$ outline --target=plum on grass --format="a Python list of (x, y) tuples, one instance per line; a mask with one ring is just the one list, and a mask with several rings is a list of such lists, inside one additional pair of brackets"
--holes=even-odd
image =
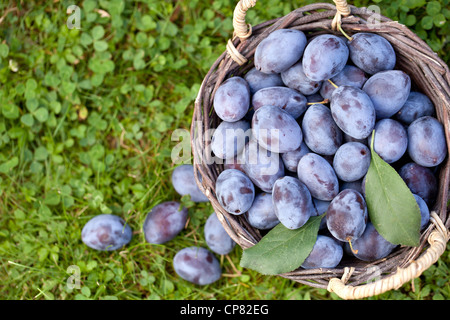
[(337, 86), (350, 86), (355, 87), (361, 89), (364, 84), (368, 78), (364, 72), (357, 67), (350, 65), (346, 65), (342, 71), (334, 77), (330, 79), (333, 84), (328, 81), (324, 81), (320, 90), (321, 96), (325, 99), (332, 99), (332, 94), (336, 88), (332, 85), (334, 84)]
[(405, 164), (400, 168), (398, 172), (401, 177), (405, 182), (408, 187), (413, 194), (417, 194), (419, 196), (429, 205), (434, 204), (435, 199), (437, 195), (438, 187), (438, 182), (436, 177), (430, 168), (422, 166), (414, 162), (410, 162)]
[(371, 156), (369, 148), (365, 145), (361, 143), (357, 142), (348, 142), (340, 146), (339, 148), (334, 156), (333, 163), (333, 167), (338, 178), (344, 181), (349, 182), (358, 180), (363, 178), (366, 174), (369, 168), (371, 160)]
[(323, 235), (318, 235), (315, 243), (312, 250), (308, 256), (304, 261), (301, 266), (301, 267), (305, 269), (324, 268), (334, 268), (339, 264), (342, 259), (343, 255), (343, 249), (341, 245), (334, 239), (330, 237)]
[(338, 194), (331, 202), (328, 208), (327, 215), (327, 227), (331, 234), (337, 239), (344, 242), (349, 242), (350, 244), (362, 235), (366, 227), (368, 220), (368, 212), (366, 203), (363, 196), (357, 191), (353, 189), (345, 189)]
[(216, 213), (214, 211), (208, 218), (204, 226), (204, 234), (206, 243), (211, 251), (221, 255), (226, 255), (232, 251), (236, 244), (235, 242), (229, 235), (218, 218)]
[(130, 242), (132, 238), (132, 229), (121, 217), (110, 214), (100, 214), (90, 219), (84, 226), (81, 233), (81, 239), (90, 248), (101, 251), (113, 251), (121, 248)]
[(347, 63), (349, 55), (349, 50), (345, 42), (337, 36), (330, 34), (323, 34), (317, 36), (311, 40), (305, 48), (302, 60), (303, 71), (308, 78), (314, 81), (320, 81), (327, 80), (335, 76), (342, 71)]
[(252, 133), (254, 137), (263, 148), (278, 153), (283, 153), (297, 149), (300, 145), (303, 139), (302, 131), (296, 120), (287, 112), (278, 107), (274, 106), (266, 105), (255, 111), (252, 120)]
[(291, 151), (281, 154), (281, 157), (285, 167), (285, 169), (291, 172), (297, 172), (298, 163), (299, 161), (303, 156), (311, 151), (305, 143), (303, 140), (300, 146), (300, 147), (295, 150)]
[(264, 88), (256, 92), (252, 97), (252, 106), (255, 111), (262, 107), (266, 105), (276, 106), (286, 111), (295, 119), (299, 117), (306, 111), (307, 105), (307, 101), (306, 97), (297, 91), (293, 89), (286, 87), (279, 86), (275, 87), (270, 87)]
[(406, 73), (400, 70), (389, 70), (379, 72), (371, 76), (365, 83), (362, 89), (369, 96), (373, 103), (376, 113), (377, 119), (389, 118), (398, 112), (406, 102), (411, 89), (411, 79)]
[(237, 155), (242, 152), (251, 135), (250, 123), (244, 120), (238, 120), (240, 121), (232, 122), (222, 121), (217, 127), (214, 132), (211, 141), (211, 149), (218, 158), (223, 159), (228, 159), (233, 158)]
[(146, 241), (152, 244), (163, 244), (175, 238), (183, 229), (186, 223), (189, 211), (178, 202), (174, 201), (166, 201), (153, 207), (146, 217), (143, 226), (143, 230)]
[(220, 173), (216, 181), (216, 195), (219, 202), (224, 209), (231, 214), (238, 215), (245, 213), (251, 206), (254, 200), (255, 194), (254, 185), (248, 176), (242, 172), (236, 169), (227, 169)]
[(375, 228), (373, 224), (369, 220), (362, 235), (358, 238), (352, 241), (352, 251), (355, 257), (361, 260), (369, 262), (384, 258), (391, 253), (396, 246), (385, 239), (381, 236)]
[(322, 104), (314, 104), (307, 109), (302, 120), (302, 126), (303, 140), (310, 150), (321, 155), (334, 155), (335, 153), (342, 143), (342, 132), (333, 119), (330, 109)]
[[(406, 152), (408, 144), (408, 137), (407, 132), (401, 123), (392, 119), (388, 118), (379, 120), (375, 125), (374, 141), (373, 146), (374, 150), (385, 162), (390, 163), (398, 161)], [(368, 144), (371, 145), (372, 141), (372, 134), (368, 138)]]
[(264, 73), (258, 70), (254, 67), (245, 74), (244, 78), (248, 83), (250, 89), (250, 93), (253, 94), (261, 89), (268, 87), (279, 86), (283, 86), (284, 84), (281, 78), (281, 75), (277, 73), (270, 74)]
[(381, 71), (390, 70), (394, 69), (396, 62), (396, 54), (390, 42), (378, 34), (361, 32), (353, 35), (351, 40), (348, 43), (350, 60), (358, 67), (367, 73), (372, 75)]
[(258, 188), (265, 192), (271, 193), (275, 181), (279, 178), (285, 175), (285, 171), (284, 164), (279, 153), (269, 151), (264, 148), (255, 140), (252, 138), (245, 148), (243, 154), (243, 160), (240, 161), (244, 163), (243, 168), (245, 173)]
[(171, 179), (172, 185), (177, 193), (182, 196), (189, 195), (192, 202), (208, 202), (209, 200), (201, 191), (197, 185), (194, 175), (194, 170), (193, 165), (188, 164), (184, 164), (176, 167), (172, 172)]
[(258, 44), (255, 51), (254, 58), (254, 62), (256, 69), (264, 73), (280, 73), (286, 70), (300, 59), (304, 51), (307, 41), (305, 34), (301, 31), (292, 29), (278, 29), (270, 34)]
[(250, 96), (250, 90), (247, 81), (240, 76), (235, 76), (228, 79), (221, 84), (214, 95), (213, 104), (214, 109), (218, 117), (224, 121), (233, 122), (240, 120), (245, 116), (249, 109), (251, 97)]
[(280, 222), (288, 229), (298, 229), (306, 223), (310, 217), (315, 215), (315, 209), (310, 192), (304, 183), (294, 177), (286, 176), (277, 180), (273, 186), (272, 195), (272, 199), (275, 212)]
[(339, 182), (333, 168), (327, 160), (319, 155), (314, 153), (308, 153), (301, 158), (298, 165), (298, 179), (305, 184), (314, 198), (326, 201), (332, 200), (339, 192)]
[(256, 196), (251, 208), (248, 211), (248, 220), (249, 224), (255, 228), (262, 230), (270, 229), (276, 226), (280, 222), (275, 212), (273, 203), (272, 198), (272, 194), (263, 192)]
[(405, 124), (409, 124), (421, 117), (426, 116), (435, 116), (436, 114), (434, 106), (431, 100), (424, 94), (420, 92), (415, 91), (411, 91), (409, 95), (407, 100), (401, 109), (395, 114), (395, 118)]
[(321, 88), (322, 84), (322, 81), (314, 81), (308, 78), (305, 74), (303, 70), (302, 62), (300, 61), (285, 71), (281, 73), (281, 78), (284, 84), (288, 87), (296, 90), (304, 95), (311, 95), (318, 92)]
[(192, 246), (182, 249), (176, 253), (173, 259), (173, 267), (175, 271), (182, 279), (198, 285), (208, 285), (220, 279), (222, 272), (219, 262), (212, 252), (205, 248)]
[(347, 86), (341, 86), (334, 90), (333, 92), (330, 105), (331, 114), (338, 127), (346, 134), (356, 139), (363, 139), (368, 137), (372, 132), (375, 125), (376, 117), (376, 113), (373, 102), (367, 94), (362, 90), (355, 87)]
[(407, 147), (409, 155), (413, 161), (422, 166), (427, 167), (435, 167), (442, 163), (448, 154), (444, 127), (436, 118), (429, 116), (426, 116), (419, 118), (410, 124), (408, 128), (408, 147)]

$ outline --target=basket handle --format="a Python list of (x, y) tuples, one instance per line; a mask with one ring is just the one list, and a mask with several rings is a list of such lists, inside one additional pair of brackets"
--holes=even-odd
[(329, 281), (327, 290), (336, 294), (343, 299), (347, 299), (352, 300), (365, 298), (377, 295), (391, 290), (400, 288), (403, 284), (420, 276), (422, 272), (427, 269), (439, 259), (446, 249), (446, 245), (449, 239), (449, 233), (437, 214), (432, 211), (430, 220), (435, 224), (437, 229), (431, 233), (428, 239), (430, 246), (423, 255), (413, 262), (406, 268), (398, 268), (396, 273), (390, 276), (380, 280), (359, 286), (352, 286), (344, 284), (350, 276), (354, 269), (345, 267), (342, 279), (334, 278)]
[[(240, 0), (236, 6), (234, 11), (233, 18), (233, 28), (234, 26), (233, 40), (237, 37), (242, 41), (246, 39), (251, 36), (252, 32), (252, 26), (245, 21), (246, 14), (248, 10), (256, 5), (257, 0)], [(335, 16), (332, 22), (332, 29), (337, 30), (341, 22), (341, 17), (350, 15), (351, 11), (349, 6), (346, 0), (333, 0), (336, 6), (337, 11)], [(235, 48), (231, 39), (229, 39), (227, 44), (227, 48), (228, 52), (234, 61), (241, 65), (247, 62), (247, 59), (239, 53), (239, 51)]]
[[(256, 5), (257, 0), (240, 0), (236, 6), (234, 12), (233, 19), (234, 35), (242, 40), (247, 39), (251, 34), (252, 30), (251, 25), (246, 23), (245, 19), (246, 13), (248, 10)], [(346, 16), (350, 15), (351, 11), (349, 6), (346, 0), (333, 0), (336, 6), (336, 15), (332, 23), (332, 27), (335, 31), (342, 16)]]

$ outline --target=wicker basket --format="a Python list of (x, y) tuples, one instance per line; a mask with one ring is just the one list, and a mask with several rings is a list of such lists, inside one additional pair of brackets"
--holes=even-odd
[[(273, 31), (282, 28), (302, 30), (308, 38), (321, 33), (331, 33), (340, 34), (339, 26), (349, 35), (359, 32), (369, 32), (376, 33), (386, 38), (393, 46), (397, 55), (397, 69), (401, 69), (408, 74), (421, 91), (428, 95), (435, 105), (437, 117), (445, 128), (447, 146), (450, 146), (450, 74), (448, 66), (416, 35), (405, 26), (378, 14), (378, 24), (376, 28), (368, 23), (373, 17), (373, 11), (348, 5), (345, 1), (335, 0), (335, 5), (327, 3), (312, 4), (295, 10), (286, 16), (259, 24), (253, 28), (245, 23), (245, 13), (256, 4), (256, 0), (240, 0), (236, 7), (233, 20), (234, 32), (233, 39), (228, 41), (226, 49), (212, 66), (203, 81), (196, 100), (191, 129), (191, 142), (194, 158), (194, 168), (199, 186), (208, 198), (227, 232), (242, 249), (250, 248), (262, 238), (262, 234), (256, 229), (250, 226), (245, 215), (230, 215), (220, 205), (215, 194), (215, 182), (224, 166), (204, 159), (199, 159), (200, 155), (210, 155), (210, 145), (205, 142), (208, 130), (217, 127), (221, 120), (215, 114), (213, 108), (213, 98), (216, 91), (223, 81), (232, 76), (242, 76), (254, 66), (252, 59), (257, 45)], [(430, 225), (421, 233), (420, 245), (416, 247), (399, 247), (386, 258), (370, 263), (355, 260), (331, 269), (300, 269), (279, 275), (300, 283), (334, 292), (343, 299), (359, 299), (373, 296), (398, 288), (417, 277), (425, 270), (437, 261), (445, 251), (449, 236), (450, 219), (448, 214), (447, 203), (449, 197), (450, 161), (448, 156), (439, 168), (439, 191), (436, 203), (432, 209)], [(375, 271), (378, 277), (374, 281)]]

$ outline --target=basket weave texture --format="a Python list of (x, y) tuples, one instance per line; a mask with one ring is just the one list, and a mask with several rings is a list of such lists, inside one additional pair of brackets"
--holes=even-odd
[[(210, 146), (206, 135), (209, 129), (215, 129), (221, 121), (213, 111), (213, 98), (218, 87), (227, 79), (233, 76), (242, 76), (253, 67), (253, 57), (257, 45), (272, 32), (278, 29), (295, 29), (303, 31), (308, 38), (324, 33), (342, 34), (336, 30), (336, 18), (339, 14), (339, 22), (343, 30), (349, 35), (359, 32), (369, 32), (381, 35), (391, 43), (397, 55), (397, 64), (395, 68), (405, 71), (421, 91), (427, 95), (435, 105), (437, 118), (444, 125), (448, 150), (450, 150), (450, 72), (448, 67), (429, 46), (405, 26), (378, 14), (376, 28), (370, 23), (374, 20), (373, 11), (344, 4), (349, 10), (347, 15), (340, 17), (339, 5), (336, 1), (337, 6), (327, 3), (317, 3), (297, 9), (285, 16), (252, 27), (245, 37), (236, 36), (229, 42), (228, 47), (214, 63), (205, 77), (196, 99), (191, 129), (191, 143), (194, 159), (194, 167), (198, 185), (209, 199), (215, 211), (227, 232), (242, 249), (250, 248), (262, 238), (260, 231), (250, 226), (245, 214), (237, 216), (227, 213), (220, 205), (215, 194), (215, 183), (218, 176), (223, 169), (223, 165), (208, 161), (208, 156), (212, 157)], [(372, 296), (401, 286), (406, 282), (418, 276), (428, 267), (438, 259), (445, 250), (449, 235), (450, 220), (446, 205), (449, 198), (450, 161), (448, 156), (440, 166), (439, 175), (439, 190), (430, 225), (422, 233), (419, 247), (400, 247), (383, 259), (369, 263), (354, 260), (342, 261), (340, 265), (333, 269), (298, 269), (280, 276), (314, 287), (323, 288), (336, 292), (342, 297), (352, 299)], [(398, 270), (404, 271), (400, 276)], [(378, 280), (373, 281), (375, 275)]]

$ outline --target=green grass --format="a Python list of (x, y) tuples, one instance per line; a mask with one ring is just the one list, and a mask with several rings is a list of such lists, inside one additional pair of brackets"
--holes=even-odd
[[(194, 101), (201, 82), (213, 61), (224, 51), (226, 42), (232, 33), (232, 15), (236, 1), (224, 0), (209, 2), (195, 0), (161, 1), (85, 0), (78, 3), (81, 10), (80, 30), (67, 28), (69, 1), (3, 1), (0, 5), (0, 111), (0, 299), (134, 299), (246, 299), (250, 300), (337, 299), (336, 295), (278, 277), (267, 277), (238, 266), (242, 249), (237, 247), (227, 256), (219, 257), (225, 275), (214, 284), (202, 287), (181, 280), (173, 271), (172, 258), (179, 249), (192, 245), (205, 245), (203, 225), (213, 208), (208, 204), (195, 204), (175, 193), (169, 180), (172, 168), (171, 152), (177, 142), (171, 140), (172, 131), (179, 128), (189, 129)], [(429, 8), (416, 1), (398, 1), (391, 2), (384, 13), (410, 25), (449, 63), (448, 24), (440, 25), (439, 21), (449, 19), (448, 0), (441, 1)], [(135, 232), (132, 242), (121, 251), (97, 252), (86, 247), (80, 239), (81, 228), (92, 217), (101, 213), (111, 213), (123, 216)], [(189, 222), (181, 235), (164, 245), (151, 245), (145, 242), (141, 229), (146, 213), (156, 204), (170, 200), (182, 201), (189, 209)], [(450, 299), (450, 255), (447, 251), (439, 261), (414, 282), (414, 292), (408, 282), (400, 289), (372, 299)], [(290, 12), (294, 8), (314, 1), (260, 1), (246, 16), (253, 25)], [(69, 272), (72, 265), (79, 269), (80, 288), (71, 288), (67, 284), (73, 274)], [(440, 18), (430, 24), (429, 16), (436, 16)], [(363, 6), (369, 2), (357, 1), (354, 5)], [(420, 22), (414, 25), (412, 15)]]

